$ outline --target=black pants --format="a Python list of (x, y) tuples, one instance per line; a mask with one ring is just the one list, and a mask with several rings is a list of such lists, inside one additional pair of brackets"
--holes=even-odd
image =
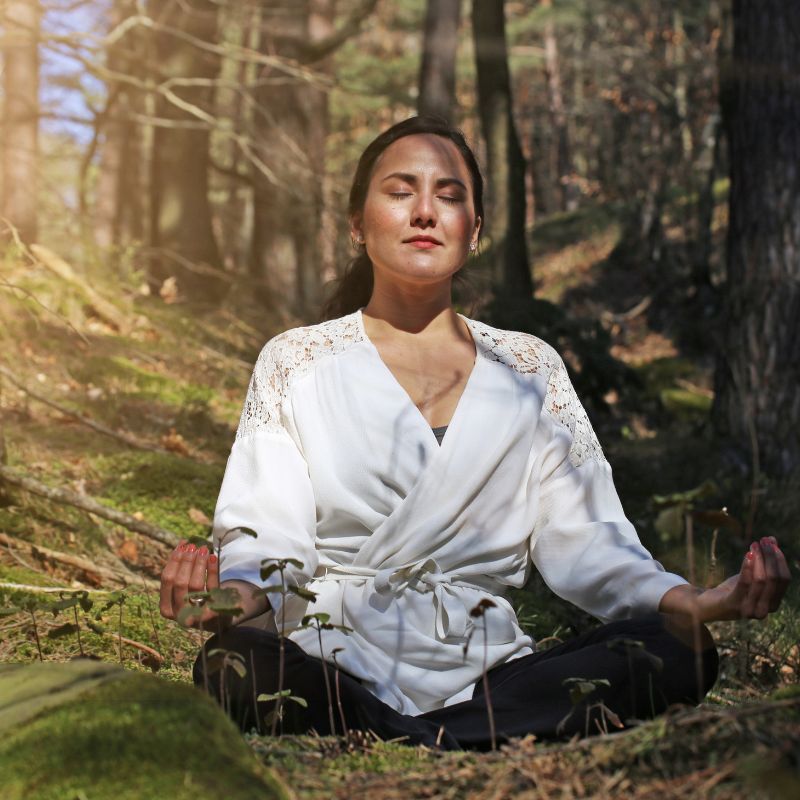
[[(625, 720), (651, 718), (675, 703), (697, 704), (711, 687), (717, 677), (718, 657), (713, 646), (698, 654), (665, 629), (663, 616), (655, 615), (606, 624), (552, 648), (499, 665), (488, 671), (490, 695), (498, 741), (532, 734), (543, 740), (615, 729), (614, 718)], [(403, 715), (376, 698), (355, 678), (339, 670), (337, 699), (335, 668), (328, 664), (335, 732), (342, 733), (342, 717), (348, 729), (373, 732), (385, 740), (403, 737), (408, 744), (438, 745), (446, 749), (487, 749), (491, 743), (483, 683), (479, 680), (470, 700), (415, 716)], [(193, 677), (198, 686), (206, 685), (244, 732), (258, 727), (268, 733), (264, 719), (275, 703), (254, 700), (260, 694), (274, 694), (278, 690), (279, 637), (265, 631), (238, 626), (208, 640), (205, 651), (219, 651), (209, 660), (205, 677), (202, 657), (195, 662)], [(322, 735), (331, 734), (329, 703), (321, 660), (308, 654), (290, 640), (285, 640), (283, 688), (306, 700), (307, 706), (284, 700), (282, 731), (297, 734), (315, 730)], [(246, 668), (246, 674), (232, 666), (233, 658)], [(220, 650), (229, 651), (226, 666), (221, 662)], [(584, 679), (583, 685), (569, 679)]]

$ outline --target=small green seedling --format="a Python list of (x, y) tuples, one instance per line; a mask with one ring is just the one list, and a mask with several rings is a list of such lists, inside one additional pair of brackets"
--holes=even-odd
[[(491, 746), (492, 751), (497, 749), (495, 724), (488, 675), (488, 643), (486, 613), (488, 609), (496, 607), (496, 603), (488, 598), (483, 598), (469, 612), (471, 619), (483, 619), (484, 655), (482, 669), (482, 678), (484, 694), (486, 700)], [(465, 659), (475, 630), (474, 624), (463, 646), (463, 651)]]
[[(301, 623), (301, 628), (311, 628), (317, 630), (320, 653), (320, 657), (323, 667), (323, 672), (328, 702), (328, 710), (331, 735), (335, 735), (335, 726), (333, 708), (333, 700), (328, 672), (327, 662), (324, 656), (322, 641), (322, 630), (338, 630), (344, 632), (351, 632), (352, 629), (343, 625), (330, 624), (330, 615), (324, 612), (319, 612), (314, 614), (303, 616)], [(343, 730), (343, 735), (346, 735), (346, 730)]]

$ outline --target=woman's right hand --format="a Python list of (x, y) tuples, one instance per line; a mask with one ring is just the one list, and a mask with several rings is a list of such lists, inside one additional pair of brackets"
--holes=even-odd
[[(170, 555), (161, 576), (160, 599), (160, 612), (165, 618), (176, 620), (184, 607), (191, 605), (187, 599), (188, 593), (208, 591), (219, 587), (219, 572), (216, 554), (210, 554), (207, 546), (198, 547), (182, 541)], [(198, 605), (196, 614), (181, 622), (187, 627), (207, 628), (210, 621), (217, 618), (218, 614), (205, 607)]]
[(262, 614), (271, 608), (266, 596), (258, 591), (258, 587), (246, 581), (232, 580), (220, 584), (218, 557), (209, 551), (207, 546), (196, 547), (186, 542), (181, 542), (170, 556), (161, 576), (160, 601), (160, 612), (165, 618), (177, 620), (183, 608), (191, 605), (187, 599), (188, 593), (208, 591), (221, 587), (237, 589), (239, 596), (238, 604), (243, 612), (235, 617), (226, 616), (220, 620), (220, 615), (205, 606), (197, 605), (197, 613), (179, 622), (184, 626), (209, 630), (211, 620), (219, 620), (224, 627), (235, 624)]

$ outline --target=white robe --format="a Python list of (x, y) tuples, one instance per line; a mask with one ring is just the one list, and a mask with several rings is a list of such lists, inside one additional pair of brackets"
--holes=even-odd
[[(220, 580), (239, 579), (261, 586), (280, 584), (279, 573), (260, 579), (262, 559), (295, 558), (304, 566), (287, 568), (287, 582), (317, 592), (315, 604), (291, 595), (269, 594), (278, 624), (284, 614), (287, 635), (311, 655), (321, 655), (315, 630), (297, 629), (304, 614), (324, 612), (351, 631), (324, 631), (323, 652), (328, 661), (334, 648), (338, 665), (363, 681), (376, 696), (402, 713), (417, 714), (468, 698), (484, 667), (484, 620), (473, 620), (469, 612), (485, 597), (497, 603), (485, 613), (486, 644), (489, 667), (533, 652), (533, 641), (520, 628), (511, 605), (502, 596), (505, 587), (524, 585), (532, 563), (555, 593), (605, 621), (656, 610), (663, 593), (685, 580), (663, 570), (642, 545), (621, 507), (608, 466), (558, 353), (533, 335), (500, 330), (464, 317), (476, 344), (476, 361), (441, 446), (425, 419), (367, 339), (360, 311), (335, 320), (286, 332), (267, 342), (256, 364), (216, 508), (213, 533), (215, 543), (228, 531), (221, 550)], [(256, 538), (242, 534), (236, 527), (254, 529)], [(466, 657), (462, 645), (475, 626)]]

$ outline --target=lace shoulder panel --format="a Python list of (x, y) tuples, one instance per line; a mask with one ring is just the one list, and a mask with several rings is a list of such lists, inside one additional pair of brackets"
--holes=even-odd
[(570, 461), (576, 468), (588, 460), (606, 461), (602, 449), (586, 413), (574, 389), (563, 361), (553, 347), (534, 335), (520, 332), (501, 330), (480, 322), (471, 321), (472, 329), (486, 358), (506, 365), (520, 374), (537, 374), (548, 379), (544, 408), (556, 421), (571, 433), (573, 441), (569, 453)]
[(236, 439), (260, 431), (279, 431), (284, 429), (281, 419), (281, 407), (294, 382), (307, 373), (322, 359), (342, 352), (362, 338), (355, 313), (346, 316), (314, 325), (291, 329), (278, 335), (265, 344), (255, 364), (236, 435)]

